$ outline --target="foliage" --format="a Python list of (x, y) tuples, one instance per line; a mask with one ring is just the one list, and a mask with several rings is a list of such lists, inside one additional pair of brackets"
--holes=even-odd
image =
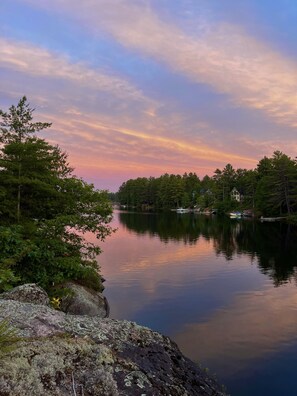
[(239, 209), (239, 206), (237, 202), (234, 202), (229, 199), (229, 200), (222, 201), (216, 202), (216, 206), (217, 212), (218, 214), (222, 214), (227, 213), (233, 210)]
[(200, 189), (200, 181), (195, 173), (184, 174), (183, 176), (166, 173), (158, 178), (143, 178), (131, 179), (122, 184), (118, 192), (117, 196), (121, 204), (134, 207), (140, 209), (142, 208), (147, 209), (156, 209), (167, 210), (173, 208), (177, 208), (181, 206), (194, 206)]
[[(201, 181), (194, 172), (180, 176), (166, 173), (158, 178), (143, 178), (131, 179), (121, 185), (117, 197), (121, 204), (141, 209), (169, 210), (180, 207), (216, 208), (219, 213), (225, 213), (236, 209), (240, 210), (249, 209), (256, 213), (266, 215), (293, 215), (297, 210), (297, 162), (281, 152), (276, 151), (271, 158), (265, 157), (261, 159), (255, 169), (234, 169), (232, 165), (228, 164), (222, 169), (216, 169), (212, 177), (206, 175)], [(240, 202), (231, 199), (231, 192), (233, 188), (237, 189), (241, 197)]]
[(278, 151), (276, 151), (273, 156), (271, 161), (272, 163), (272, 168), (270, 172), (270, 178), (271, 186), (274, 186), (270, 199), (274, 207), (279, 208), (280, 213), (286, 213), (290, 215), (296, 207), (297, 191), (297, 165), (296, 160), (292, 160), (291, 158), (284, 154)]
[(296, 211), (297, 201), (297, 162), (286, 155), (276, 150), (271, 158), (266, 158), (260, 161), (258, 165), (258, 170), (259, 180), (256, 191), (257, 207), (265, 214), (281, 215), (286, 214), (291, 215)]
[(52, 125), (50, 123), (32, 122), (34, 109), (31, 108), (25, 96), (19, 101), (17, 106), (12, 105), (9, 109), (9, 112), (0, 111), (0, 115), (2, 118), (0, 125), (1, 136), (0, 134), (0, 141), (3, 145), (0, 165), (5, 169), (10, 167), (11, 171), (1, 179), (5, 181), (5, 177), (13, 176), (12, 180), (9, 180), (12, 186), (17, 190), (16, 197), (16, 218), (19, 223), (20, 217), (20, 208), (23, 171), (25, 167), (24, 158), (29, 158), (26, 155), (26, 151), (27, 147), (22, 144), (29, 143), (31, 135)]
[(297, 225), (297, 214), (293, 215), (288, 216), (288, 221), (290, 224)]
[(230, 200), (230, 194), (233, 187), (235, 187), (235, 179), (236, 173), (234, 169), (231, 164), (227, 164), (223, 170), (216, 169), (214, 173), (213, 179), (215, 180), (215, 190), (216, 196), (219, 201), (223, 201)]
[(20, 230), (20, 226), (14, 226), (10, 227), (0, 227), (0, 290), (3, 291), (9, 290), (12, 286), (19, 282), (20, 278), (16, 275), (14, 270), (14, 266), (16, 262), (20, 261), (25, 254), (29, 247), (28, 241), (22, 239), (19, 234)]
[(52, 285), (68, 280), (77, 280), (98, 290), (102, 289), (96, 257), (101, 251), (97, 245), (85, 241), (84, 234), (88, 232), (95, 234), (97, 239), (102, 241), (113, 231), (109, 225), (112, 212), (111, 204), (106, 191), (95, 190), (93, 185), (89, 184), (73, 175), (73, 170), (67, 162), (67, 154), (58, 147), (51, 145), (43, 139), (38, 138), (33, 134), (51, 125), (47, 123), (32, 123), (33, 112), (24, 96), (16, 107), (12, 106), (7, 114), (1, 110), (2, 119), (1, 128), (0, 177), (0, 243), (1, 247), (0, 258), (1, 269), (0, 290), (4, 290), (18, 283), (35, 282), (48, 290)]

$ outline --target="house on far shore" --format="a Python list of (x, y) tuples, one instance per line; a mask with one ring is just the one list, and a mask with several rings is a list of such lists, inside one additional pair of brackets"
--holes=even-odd
[(231, 192), (230, 194), (231, 198), (231, 200), (238, 201), (236, 202), (241, 202), (243, 198), (243, 195), (234, 187)]

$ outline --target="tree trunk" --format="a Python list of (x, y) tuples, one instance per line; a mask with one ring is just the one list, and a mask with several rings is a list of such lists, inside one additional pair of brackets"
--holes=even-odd
[(285, 200), (287, 208), (287, 212), (289, 216), (291, 213), (290, 201), (289, 194), (288, 182), (287, 178), (285, 178), (284, 187)]
[(19, 161), (18, 172), (18, 177), (19, 181), (18, 185), (17, 200), (17, 221), (19, 224), (20, 220), (20, 214), (21, 192), (21, 164)]

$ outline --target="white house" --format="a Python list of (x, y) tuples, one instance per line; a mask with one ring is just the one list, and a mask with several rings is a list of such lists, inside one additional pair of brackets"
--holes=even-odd
[(243, 195), (240, 194), (238, 190), (234, 187), (231, 192), (230, 195), (232, 200), (234, 200), (238, 202), (240, 202), (242, 200), (243, 196)]

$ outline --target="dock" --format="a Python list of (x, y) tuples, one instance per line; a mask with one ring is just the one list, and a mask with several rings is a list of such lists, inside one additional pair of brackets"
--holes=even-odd
[(284, 220), (287, 217), (265, 217), (261, 216), (260, 219), (261, 222), (272, 222)]

